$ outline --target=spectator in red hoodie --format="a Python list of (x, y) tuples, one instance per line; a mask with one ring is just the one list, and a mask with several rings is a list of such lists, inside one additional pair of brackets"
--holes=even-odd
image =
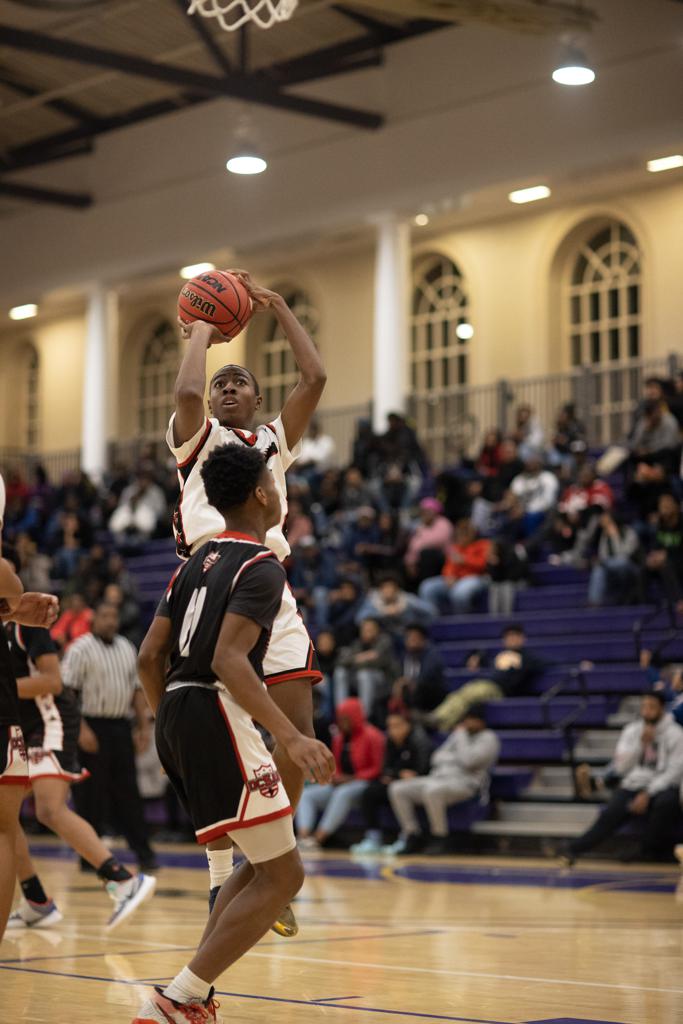
[(332, 749), (336, 763), (336, 774), (328, 785), (312, 784), (305, 788), (296, 813), (296, 821), (300, 847), (306, 849), (318, 849), (342, 825), (352, 808), (360, 805), (362, 796), (370, 781), (379, 777), (382, 771), (386, 738), (380, 730), (367, 723), (361, 701), (356, 698), (349, 698), (338, 705), (336, 717), (337, 729), (332, 742)]
[(468, 519), (462, 519), (455, 525), (454, 542), (448, 550), (444, 567), (440, 576), (424, 580), (420, 585), (418, 593), (420, 598), (431, 606), (436, 615), (452, 612), (456, 614), (465, 614), (470, 612), (477, 597), (485, 592), (490, 584), (487, 574), (487, 563), (492, 542), (485, 539), (477, 539), (473, 525)]
[(52, 639), (58, 646), (61, 652), (65, 652), (76, 639), (92, 631), (93, 610), (88, 606), (83, 596), (79, 593), (74, 593), (64, 601), (64, 610), (50, 631)]

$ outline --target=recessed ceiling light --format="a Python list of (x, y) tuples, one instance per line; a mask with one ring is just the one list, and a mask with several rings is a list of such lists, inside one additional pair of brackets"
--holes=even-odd
[(429, 224), (430, 219), (428, 215), (424, 213), (421, 213), (416, 215), (414, 219), (414, 223), (418, 226), (425, 226)]
[(468, 340), (472, 338), (474, 334), (474, 330), (473, 325), (467, 322), (464, 322), (457, 325), (456, 332), (457, 337), (461, 340)]
[(683, 166), (683, 155), (678, 154), (647, 161), (647, 170), (654, 173), (681, 167)]
[(564, 52), (561, 62), (552, 73), (552, 78), (556, 83), (571, 86), (578, 86), (590, 84), (595, 80), (595, 72), (590, 66), (583, 51), (575, 47), (567, 47)]
[(207, 273), (215, 270), (216, 268), (214, 264), (209, 262), (204, 262), (182, 267), (179, 272), (181, 277), (185, 279), (191, 279), (203, 273)]
[(241, 153), (229, 159), (226, 165), (227, 170), (234, 174), (243, 175), (256, 175), (261, 173), (267, 169), (267, 161), (262, 157), (253, 153)]
[(551, 191), (545, 184), (517, 190), (509, 193), (508, 197), (511, 202), (515, 204), (523, 204), (547, 198), (551, 195)]
[(38, 312), (38, 306), (35, 304), (24, 304), (10, 309), (9, 314), (10, 319), (17, 321), (32, 318), (36, 316)]

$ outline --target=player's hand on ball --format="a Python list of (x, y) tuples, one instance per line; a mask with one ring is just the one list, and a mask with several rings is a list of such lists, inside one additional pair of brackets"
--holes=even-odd
[(192, 340), (196, 338), (202, 339), (209, 347), (221, 343), (229, 343), (232, 339), (222, 334), (214, 325), (202, 320), (193, 321), (188, 323), (178, 317), (177, 321), (181, 331), (182, 337), (186, 340)]
[(261, 312), (270, 308), (276, 300), (281, 300), (281, 296), (276, 292), (259, 285), (256, 285), (248, 271), (240, 269), (233, 269), (228, 272), (239, 278), (247, 290), (252, 300), (254, 312)]
[(335, 760), (330, 750), (318, 740), (300, 735), (288, 745), (287, 752), (290, 758), (298, 767), (302, 769), (307, 780), (324, 784), (329, 782), (335, 770)]
[(59, 602), (57, 597), (47, 594), (29, 592), (22, 595), (21, 599), (13, 610), (11, 619), (21, 625), (43, 628), (50, 628), (57, 620), (59, 613)]

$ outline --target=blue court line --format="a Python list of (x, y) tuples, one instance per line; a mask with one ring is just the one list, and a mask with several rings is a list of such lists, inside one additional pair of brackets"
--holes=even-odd
[(197, 946), (188, 946), (184, 947), (174, 947), (157, 950), (151, 949), (144, 950), (122, 951), (113, 952), (110, 950), (87, 954), (78, 954), (55, 956), (36, 956), (24, 958), (20, 958), (4, 959), (0, 960), (0, 966), (5, 965), (10, 965), (34, 962), (70, 960), (101, 957), (112, 955), (119, 956), (127, 956), (146, 955), (177, 951), (191, 951), (196, 950)]
[[(383, 938), (396, 938), (429, 935), (445, 934), (445, 929), (426, 929), (417, 931), (384, 933), (364, 935), (342, 936), (335, 938), (303, 939), (297, 939), (295, 943), (291, 943), (292, 947), (302, 944), (336, 943), (340, 942), (373, 940)], [(258, 948), (273, 946), (282, 946), (282, 941), (262, 942), (258, 944)], [(342, 922), (336, 922), (337, 926)]]
[[(329, 1002), (324, 1004), (335, 1009), (381, 1014), (427, 1020), (435, 1020), (455, 1022), (459, 1024), (510, 1024), (510, 1022), (496, 1020), (389, 1009), (365, 1006), (354, 1006)], [(34, 968), (26, 968), (0, 964), (0, 970), (4, 970), (48, 976), (67, 978), (74, 980), (95, 981), (109, 984), (113, 983), (131, 986), (140, 984), (139, 980), (114, 979), (110, 977), (89, 976), (62, 972), (56, 972)], [(215, 995), (237, 998), (304, 1006), (314, 1006), (319, 1004), (314, 1000), (306, 1000), (224, 991), (216, 991)]]
[(347, 996), (345, 997), (330, 997), (313, 1000), (310, 1001), (317, 1004), (322, 1003), (328, 1003), (342, 1001), (346, 1001), (352, 999), (356, 999), (363, 998), (360, 996)]

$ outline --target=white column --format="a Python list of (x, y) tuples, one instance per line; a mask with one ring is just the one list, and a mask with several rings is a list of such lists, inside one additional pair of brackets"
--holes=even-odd
[(387, 215), (378, 222), (375, 279), (373, 368), (373, 425), (376, 432), (386, 431), (386, 418), (388, 411), (404, 411), (407, 396), (408, 366), (410, 250), (410, 229), (408, 224), (400, 221), (394, 215)]
[(81, 467), (98, 481), (106, 470), (107, 454), (107, 378), (108, 352), (111, 341), (112, 313), (116, 297), (97, 284), (90, 292), (88, 300), (83, 390), (82, 418)]

